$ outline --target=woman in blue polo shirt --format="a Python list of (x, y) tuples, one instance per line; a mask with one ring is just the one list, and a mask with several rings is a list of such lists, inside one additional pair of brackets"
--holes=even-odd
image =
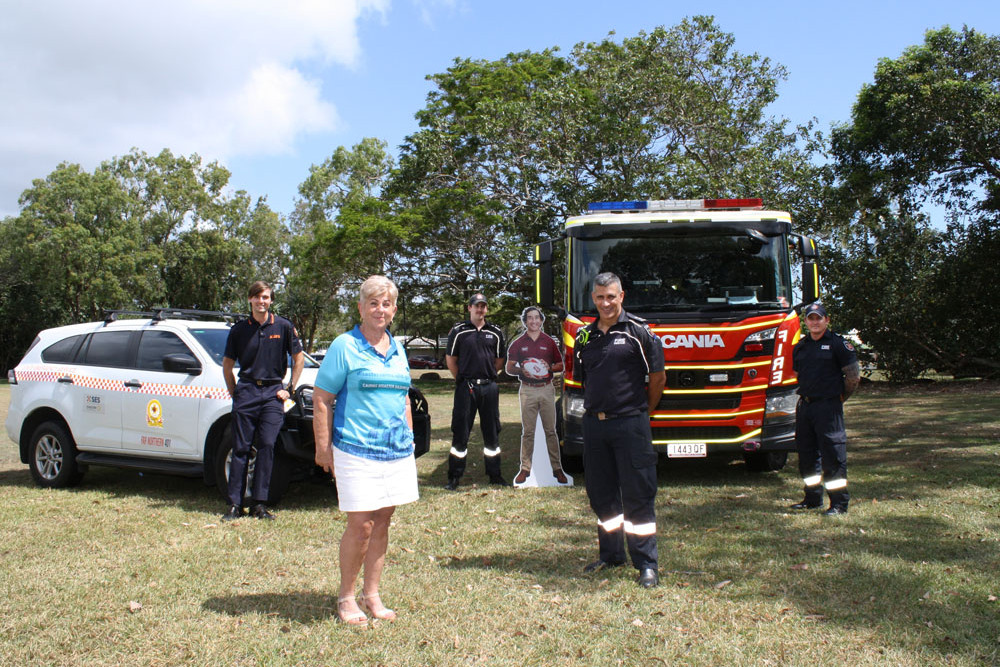
[[(340, 564), (341, 578), (337, 614), (344, 623), (364, 626), (368, 620), (366, 611), (379, 620), (395, 620), (395, 612), (385, 607), (380, 599), (379, 586), (387, 548), (389, 524), (396, 506), (418, 500), (411, 413), (408, 397), (410, 377), (406, 353), (387, 330), (397, 309), (398, 289), (384, 276), (372, 276), (362, 283), (358, 305), (362, 323), (336, 339), (330, 347), (315, 381), (314, 406), (315, 463), (336, 477), (340, 510), (347, 512), (347, 525), (340, 543)], [(364, 566), (361, 599), (356, 598), (356, 579)]]

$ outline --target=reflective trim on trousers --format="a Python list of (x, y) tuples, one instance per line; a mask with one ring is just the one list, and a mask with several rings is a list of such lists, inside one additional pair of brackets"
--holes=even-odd
[(804, 485), (807, 487), (811, 487), (820, 485), (822, 481), (822, 475), (812, 475), (803, 479)]
[(598, 526), (606, 532), (612, 532), (621, 528), (625, 523), (623, 514), (603, 522), (598, 521)]
[(483, 454), (487, 457), (493, 457), (501, 455), (501, 450), (499, 447), (492, 449), (484, 447)]
[(639, 536), (651, 536), (656, 534), (656, 523), (634, 524), (628, 521), (624, 521), (624, 529), (626, 533)]
[(450, 455), (459, 458), (465, 458), (467, 454), (467, 450), (459, 450), (454, 447), (450, 448)]
[(846, 478), (842, 478), (828, 481), (824, 483), (825, 488), (829, 491), (833, 491), (843, 489), (847, 487), (847, 482)]

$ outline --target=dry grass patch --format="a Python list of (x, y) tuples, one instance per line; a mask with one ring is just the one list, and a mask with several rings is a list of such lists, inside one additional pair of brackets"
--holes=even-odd
[[(356, 632), (336, 622), (334, 602), (338, 578), (336, 544), (345, 523), (326, 484), (293, 486), (273, 524), (248, 519), (220, 526), (221, 501), (198, 481), (93, 468), (75, 490), (52, 491), (35, 488), (12, 443), (0, 444), (0, 600), (0, 663), (23, 665), (315, 665), (319, 664), (446, 665), (491, 664), (534, 665), (732, 664), (737, 665), (982, 665), (1000, 662), (1000, 597), (997, 534), (1000, 510), (996, 471), (1000, 458), (1000, 388), (957, 391), (867, 389), (848, 405), (852, 504), (849, 516), (831, 520), (814, 513), (790, 514), (783, 509), (802, 492), (793, 463), (779, 474), (749, 474), (740, 463), (711, 460), (663, 466), (657, 504), (663, 584), (656, 590), (640, 591), (629, 568), (589, 578), (580, 569), (596, 555), (595, 523), (582, 487), (525, 490), (484, 487), (480, 435), (474, 431), (469, 470), (458, 493), (445, 492), (451, 399), (451, 383), (421, 383), (431, 402), (434, 429), (431, 453), (418, 461), (422, 499), (396, 513), (384, 583), (385, 601), (400, 613), (400, 621)], [(516, 474), (519, 433), (515, 387), (506, 387), (502, 394), (504, 473)], [(9, 388), (0, 385), (0, 414), (5, 410)]]

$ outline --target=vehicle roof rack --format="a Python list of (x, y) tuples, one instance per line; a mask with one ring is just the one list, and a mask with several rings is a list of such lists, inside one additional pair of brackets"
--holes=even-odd
[(248, 314), (221, 311), (175, 308), (154, 308), (149, 311), (117, 310), (106, 310), (104, 314), (104, 321), (105, 325), (118, 320), (123, 316), (128, 316), (151, 319), (154, 324), (169, 319), (223, 321), (229, 323), (233, 323), (239, 320), (248, 318)]

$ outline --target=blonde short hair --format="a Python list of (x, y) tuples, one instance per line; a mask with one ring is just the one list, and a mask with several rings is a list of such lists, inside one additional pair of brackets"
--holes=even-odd
[(372, 297), (387, 293), (394, 305), (398, 297), (398, 289), (395, 284), (391, 280), (384, 276), (378, 275), (373, 275), (366, 279), (362, 284), (359, 291), (359, 299), (358, 303), (362, 304)]

